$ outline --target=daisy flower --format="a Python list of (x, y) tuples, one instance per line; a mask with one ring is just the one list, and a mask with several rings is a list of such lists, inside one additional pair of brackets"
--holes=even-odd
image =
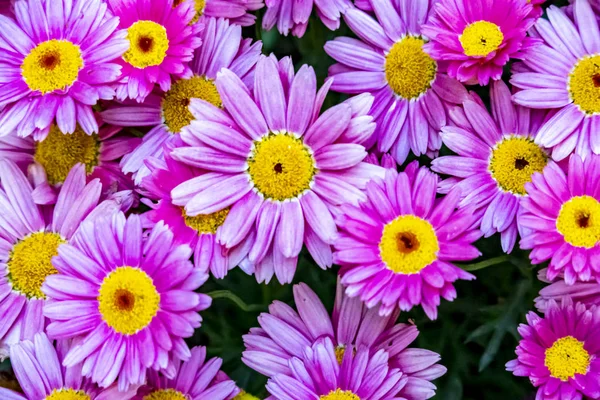
[(485, 210), (481, 222), (481, 229), (485, 237), (500, 232), (503, 251), (510, 253), (513, 248), (518, 234), (517, 215), (521, 212), (520, 201), (526, 194), (525, 183), (530, 182), (533, 173), (542, 171), (547, 164), (549, 156), (546, 151), (534, 142), (538, 130), (547, 113), (518, 106), (512, 103), (510, 90), (503, 81), (494, 81), (491, 85), (490, 95), (491, 101), (491, 115), (477, 99), (465, 101), (460, 111), (465, 123), (463, 127), (455, 126), (448, 126), (442, 129), (441, 136), (447, 147), (458, 155), (440, 157), (432, 161), (432, 170), (456, 178), (442, 183), (442, 191), (446, 192), (456, 186), (464, 196), (458, 206), (472, 205)]
[(138, 390), (136, 400), (201, 400), (205, 399), (216, 400), (227, 400), (235, 396), (239, 391), (235, 383), (228, 378), (224, 380), (219, 379), (218, 374), (223, 374), (220, 370), (222, 363), (221, 358), (206, 359), (206, 347), (193, 347), (191, 351), (191, 358), (185, 362), (176, 362), (175, 369), (175, 375), (171, 380), (155, 371), (150, 371), (148, 375), (148, 382)]
[(185, 164), (206, 170), (208, 174), (179, 184), (171, 193), (174, 205), (183, 206), (188, 217), (212, 213), (229, 208), (229, 215), (218, 233), (217, 239), (228, 248), (238, 245), (254, 230), (256, 238), (249, 252), (248, 262), (256, 267), (258, 282), (269, 281), (275, 273), (281, 283), (290, 283), (295, 272), (298, 257), (304, 242), (317, 263), (323, 268), (331, 266), (331, 244), (338, 233), (330, 210), (341, 203), (357, 201), (365, 196), (361, 190), (369, 179), (384, 170), (379, 167), (362, 162), (367, 154), (361, 143), (373, 132), (374, 125), (367, 113), (373, 99), (367, 94), (335, 106), (318, 116), (328, 88), (327, 84), (317, 94), (315, 73), (311, 67), (302, 66), (296, 75), (290, 58), (284, 58), (278, 63), (275, 58), (263, 56), (257, 64), (253, 94), (234, 72), (224, 69), (217, 75), (216, 86), (224, 106), (224, 111), (205, 101), (192, 102), (191, 111), (198, 119), (182, 130), (181, 137), (187, 146), (173, 149), (172, 157)]
[(460, 200), (460, 193), (457, 188), (441, 199), (436, 199), (439, 177), (424, 167), (419, 169), (417, 162), (412, 162), (402, 174), (388, 168), (384, 179), (375, 179), (366, 186), (367, 199), (357, 206), (348, 204), (342, 205), (336, 219), (341, 234), (335, 243), (334, 262), (342, 267), (340, 271), (341, 281), (346, 287), (346, 292), (350, 297), (359, 296), (369, 309), (380, 304), (379, 315), (389, 315), (398, 305), (404, 312), (419, 304), (431, 320), (436, 319), (440, 296), (451, 302), (456, 296), (456, 291), (452, 283), (459, 279), (470, 280), (476, 278), (450, 262), (455, 261), (467, 261), (478, 257), (481, 253), (471, 244), (483, 235), (476, 227), (482, 213), (471, 206), (456, 210)]
[(294, 357), (289, 362), (290, 374), (278, 374), (269, 380), (266, 387), (269, 392), (276, 400), (292, 400), (309, 399), (332, 400), (390, 400), (403, 397), (400, 392), (407, 382), (407, 378), (403, 375), (401, 371), (388, 365), (388, 355), (383, 349), (373, 353), (366, 348), (357, 349), (356, 353), (349, 351), (345, 352), (341, 362), (338, 361), (332, 341), (328, 337), (320, 340), (311, 347), (305, 348), (303, 358)]
[(425, 46), (426, 50), (435, 60), (442, 61), (447, 65), (448, 74), (462, 82), (473, 84), (487, 85), (490, 79), (495, 80), (501, 79), (503, 68), (511, 58), (521, 58), (523, 51), (533, 47), (538, 42), (526, 36), (527, 31), (536, 21), (530, 15), (534, 7), (530, 2), (522, 0), (495, 0), (483, 2), (474, 2), (470, 0), (457, 0), (448, 2), (437, 2), (432, 16), (421, 32), (431, 40)]
[(443, 73), (442, 68), (423, 48), (426, 41), (421, 34), (421, 28), (431, 11), (430, 0), (408, 0), (402, 3), (389, 0), (372, 1), (377, 19), (360, 10), (349, 10), (345, 16), (346, 23), (361, 40), (345, 37), (339, 37), (325, 44), (325, 51), (339, 63), (332, 66), (328, 74), (334, 78), (331, 90), (354, 94), (369, 92), (374, 96), (374, 105), (370, 113), (377, 123), (377, 129), (367, 147), (377, 142), (377, 151), (390, 152), (399, 164), (404, 163), (410, 151), (417, 155), (426, 154), (433, 156), (441, 146), (439, 131), (447, 122), (447, 105), (460, 103), (469, 96), (462, 84)]
[(86, 184), (84, 165), (76, 165), (68, 176), (58, 195), (54, 205), (49, 207), (39, 206), (35, 203), (47, 196), (43, 190), (34, 189), (22, 171), (12, 161), (0, 160), (0, 322), (0, 347), (6, 347), (21, 340), (32, 339), (34, 334), (44, 330), (46, 324), (42, 311), (47, 297), (42, 291), (42, 285), (49, 276), (57, 273), (51, 262), (52, 257), (58, 254), (57, 249), (60, 244), (69, 242), (81, 223), (97, 207), (102, 186), (97, 179)]
[(0, 14), (0, 50), (3, 56), (0, 60), (0, 123), (2, 129), (0, 136), (17, 132), (18, 136), (46, 135), (55, 121), (62, 132), (74, 133), (77, 123), (86, 134), (98, 133), (98, 126), (91, 107), (100, 99), (110, 100), (115, 96), (111, 84), (120, 76), (120, 68), (116, 61), (127, 49), (128, 45), (123, 31), (117, 29), (119, 19), (111, 15), (105, 2), (100, 0), (43, 0), (22, 0), (15, 3), (15, 19)]
[(244, 338), (246, 348), (242, 360), (245, 364), (264, 375), (272, 377), (278, 374), (291, 375), (289, 361), (294, 357), (302, 358), (305, 349), (326, 336), (335, 347), (336, 359), (340, 365), (346, 353), (365, 348), (374, 353), (380, 350), (385, 350), (389, 356), (388, 365), (401, 371), (406, 382), (398, 396), (410, 400), (427, 399), (434, 396), (436, 388), (431, 381), (445, 374), (447, 368), (436, 363), (440, 360), (439, 354), (427, 350), (407, 347), (416, 339), (419, 333), (415, 325), (395, 324), (399, 314), (398, 310), (387, 316), (379, 316), (376, 310), (366, 309), (358, 298), (350, 298), (344, 294), (342, 286), (338, 284), (333, 314), (330, 318), (324, 306), (315, 293), (306, 285), (302, 283), (294, 286), (294, 297), (298, 313), (283, 303), (276, 301), (269, 308), (270, 312), (261, 314), (258, 319), (261, 328), (253, 328)]
[(34, 161), (32, 147), (33, 140), (29, 138), (21, 138), (15, 135), (7, 135), (9, 136), (0, 137), (0, 159), (5, 160), (9, 160), (18, 165), (20, 169), (26, 172), (28, 166)]
[(169, 91), (173, 77), (179, 78), (192, 76), (188, 64), (193, 58), (194, 50), (200, 46), (202, 42), (197, 34), (203, 29), (203, 24), (190, 24), (196, 15), (193, 1), (184, 1), (179, 4), (174, 4), (173, 0), (153, 0), (151, 5), (145, 0), (108, 0), (111, 9), (120, 19), (119, 28), (126, 30), (126, 38), (129, 44), (129, 48), (122, 56), (120, 63), (123, 69), (116, 91), (117, 99), (122, 100), (129, 98), (141, 103), (152, 91), (156, 83), (164, 91)]
[(279, 32), (285, 36), (291, 32), (293, 36), (300, 38), (305, 34), (310, 16), (314, 5), (318, 16), (325, 26), (331, 30), (336, 30), (339, 28), (341, 15), (348, 9), (352, 7), (352, 2), (349, 0), (308, 0), (304, 1), (292, 0), (266, 0), (267, 9), (263, 17), (262, 29), (270, 30), (276, 25)]
[(524, 212), (518, 219), (518, 223), (525, 228), (520, 244), (521, 249), (531, 249), (530, 258), (534, 265), (550, 260), (546, 275), (548, 280), (552, 281), (560, 274), (564, 274), (565, 281), (569, 286), (578, 281), (600, 281), (600, 266), (597, 261), (600, 256), (600, 194), (597, 190), (600, 166), (600, 156), (592, 155), (584, 161), (577, 155), (571, 155), (566, 173), (554, 163), (549, 164), (541, 174), (534, 174), (531, 182), (525, 185), (528, 196), (523, 198), (521, 202)]
[(543, 318), (531, 311), (527, 316), (527, 324), (521, 324), (518, 329), (522, 338), (516, 350), (517, 358), (507, 363), (505, 368), (516, 376), (528, 377), (533, 385), (538, 388), (536, 399), (542, 400), (559, 399), (581, 400), (583, 396), (587, 399), (600, 399), (600, 349), (599, 345), (600, 319), (600, 308), (595, 306), (587, 307), (581, 303), (574, 304), (569, 298), (559, 304), (550, 300), (546, 313)]
[(567, 285), (563, 279), (559, 279), (540, 290), (539, 295), (535, 300), (535, 306), (541, 313), (545, 313), (547, 310), (551, 301), (556, 301), (558, 304), (569, 297), (573, 302), (582, 303), (589, 307), (593, 305), (600, 305), (600, 285), (596, 282), (577, 282), (572, 285)]
[(69, 368), (63, 368), (61, 363), (70, 346), (69, 341), (60, 341), (54, 346), (44, 333), (39, 333), (29, 340), (23, 341), (11, 347), (10, 352), (11, 365), (19, 382), (24, 394), (19, 393), (0, 387), (0, 397), (5, 400), (37, 400), (41, 399), (50, 400), (129, 400), (135, 396), (137, 387), (125, 392), (119, 392), (115, 385), (103, 390), (82, 376), (82, 364)]
[(555, 160), (566, 159), (573, 151), (585, 159), (591, 153), (600, 154), (600, 141), (597, 134), (600, 118), (600, 33), (596, 16), (587, 0), (576, 0), (573, 5), (574, 20), (570, 20), (563, 9), (551, 6), (547, 9), (549, 20), (539, 19), (533, 31), (544, 43), (527, 51), (522, 64), (517, 65), (511, 78), (511, 84), (522, 89), (514, 95), (514, 102), (527, 107), (542, 109), (556, 109), (556, 114), (543, 125), (538, 133), (536, 141), (541, 145), (552, 149), (552, 155)]
[(109, 217), (83, 223), (74, 241), (59, 247), (53, 265), (59, 273), (47, 278), (41, 290), (51, 299), (44, 307), (44, 315), (52, 321), (47, 328), (48, 336), (55, 339), (78, 338), (78, 342), (66, 354), (63, 365), (69, 368), (83, 362), (83, 375), (103, 387), (110, 387), (118, 377), (119, 390), (125, 390), (131, 385), (139, 385), (145, 382), (148, 369), (161, 371), (171, 378), (175, 374), (177, 360), (187, 361), (192, 354), (183, 339), (192, 336), (195, 328), (200, 326), (201, 318), (198, 312), (209, 307), (211, 300), (208, 296), (193, 292), (208, 279), (206, 274), (194, 268), (190, 261), (191, 251), (189, 247), (175, 243), (171, 232), (162, 224), (158, 224), (143, 236), (139, 215), (131, 215), (127, 220), (121, 211)]
[(208, 18), (204, 20), (205, 28), (199, 37), (204, 44), (197, 52), (191, 65), (191, 75), (176, 81), (169, 90), (163, 93), (157, 92), (149, 95), (143, 104), (128, 102), (116, 105), (101, 113), (104, 121), (118, 126), (131, 127), (148, 126), (153, 128), (143, 137), (143, 142), (132, 152), (124, 157), (121, 163), (124, 173), (135, 173), (136, 183), (140, 183), (142, 178), (150, 173), (143, 161), (150, 156), (162, 158), (163, 144), (189, 124), (194, 117), (188, 109), (190, 99), (197, 98), (208, 102), (217, 107), (222, 108), (223, 104), (214, 82), (218, 71), (227, 67), (243, 80), (251, 82), (254, 68), (262, 50), (262, 42), (252, 43), (251, 39), (243, 39), (241, 26), (231, 25), (226, 20), (220, 19)]
[[(156, 204), (151, 201), (144, 202), (152, 209), (143, 214), (143, 226), (148, 228), (161, 221), (165, 223), (173, 233), (175, 240), (188, 245), (193, 249), (193, 258), (195, 267), (208, 274), (209, 270), (217, 278), (221, 279), (246, 256), (254, 236), (250, 235), (241, 243), (230, 250), (218, 242), (217, 233), (225, 221), (229, 212), (228, 208), (209, 214), (201, 214), (194, 217), (188, 216), (183, 208), (173, 204), (171, 194), (172, 189), (181, 183), (201, 176), (205, 172), (197, 168), (187, 166), (173, 159), (170, 154), (175, 147), (182, 144), (179, 139), (166, 144), (164, 160), (156, 158), (150, 158), (145, 161), (152, 173), (143, 179), (141, 186), (144, 196), (149, 199), (158, 200)], [(251, 269), (246, 273), (253, 273)]]
[[(192, 0), (196, 14), (192, 22), (198, 21), (201, 17), (224, 18), (235, 24), (243, 26), (250, 26), (255, 23), (256, 17), (248, 12), (261, 9), (264, 5), (263, 0)], [(172, 0), (175, 6), (183, 2), (185, 0)]]

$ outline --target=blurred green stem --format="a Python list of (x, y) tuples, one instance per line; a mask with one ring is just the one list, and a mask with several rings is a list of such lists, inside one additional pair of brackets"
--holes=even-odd
[(503, 255), (497, 257), (486, 260), (476, 263), (464, 265), (463, 264), (462, 268), (467, 271), (475, 271), (483, 269), (492, 266), (508, 262), (511, 262), (511, 255)]
[(209, 296), (214, 300), (224, 298), (229, 300), (236, 304), (242, 311), (247, 312), (258, 312), (264, 310), (264, 306), (260, 305), (248, 305), (240, 298), (228, 290), (218, 290), (207, 293), (208, 297)]

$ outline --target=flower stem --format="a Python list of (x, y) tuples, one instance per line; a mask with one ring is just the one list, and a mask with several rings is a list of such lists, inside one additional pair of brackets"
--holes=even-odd
[(464, 265), (463, 264), (462, 268), (467, 271), (475, 271), (483, 269), (492, 266), (512, 261), (510, 255), (503, 255), (496, 257), (476, 263)]
[(252, 305), (248, 305), (239, 297), (228, 290), (218, 290), (207, 293), (213, 300), (222, 298), (227, 299), (236, 304), (242, 311), (247, 312), (256, 312), (264, 310), (264, 306), (258, 304)]

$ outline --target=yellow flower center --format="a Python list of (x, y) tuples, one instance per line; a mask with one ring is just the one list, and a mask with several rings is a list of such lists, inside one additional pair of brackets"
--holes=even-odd
[(26, 237), (22, 240), (16, 243), (10, 252), (7, 264), (8, 274), (8, 279), (11, 281), (13, 289), (25, 295), (29, 298), (46, 298), (41, 289), (46, 277), (58, 273), (51, 263), (51, 258), (59, 254), (57, 250), (60, 244), (67, 243), (57, 233), (37, 232)]
[(145, 67), (160, 65), (166, 57), (166, 53), (169, 47), (169, 42), (165, 27), (152, 21), (141, 20), (136, 22), (129, 27), (127, 31), (127, 38), (130, 43), (130, 48), (123, 56), (124, 60), (136, 68), (147, 68)]
[(590, 115), (600, 113), (600, 55), (594, 55), (592, 56), (587, 56), (579, 60), (575, 65), (569, 76), (568, 88), (572, 101), (585, 113)]
[(341, 365), (343, 360), (343, 359), (346, 349), (347, 348), (343, 345), (338, 345), (335, 349), (335, 354), (337, 362)]
[(413, 215), (402, 215), (389, 223), (384, 227), (379, 246), (381, 259), (386, 264), (387, 268), (398, 274), (413, 274), (417, 273), (437, 259), (437, 254), (439, 250), (439, 245), (436, 233), (432, 225), (427, 221)]
[[(206, 0), (195, 0), (195, 5), (194, 7), (196, 11), (196, 14), (190, 23), (192, 24), (198, 21), (200, 17), (204, 14), (204, 12), (206, 5)], [(183, 0), (174, 0), (173, 5), (174, 8), (183, 2)]]
[(32, 91), (39, 91), (44, 94), (58, 90), (63, 90), (74, 83), (84, 63), (81, 53), (80, 47), (66, 40), (59, 40), (53, 39), (39, 44), (26, 56), (21, 66), (22, 77)]
[(387, 81), (391, 89), (399, 96), (405, 99), (412, 99), (417, 98), (429, 90), (435, 78), (437, 70), (437, 64), (422, 48), (425, 41), (417, 37), (408, 36), (394, 44), (386, 58), (385, 67), (385, 72)]
[(162, 103), (163, 117), (167, 126), (172, 133), (179, 133), (183, 127), (187, 127), (194, 118), (189, 109), (190, 101), (193, 97), (204, 100), (220, 108), (222, 107), (222, 102), (213, 80), (207, 78), (203, 76), (195, 76), (189, 79), (183, 79), (176, 82), (172, 85), (170, 90), (166, 93)]
[(350, 391), (344, 391), (340, 389), (336, 389), (335, 391), (330, 391), (330, 393), (329, 394), (320, 396), (319, 400), (360, 400), (359, 396)]
[(118, 268), (105, 277), (100, 288), (98, 297), (99, 309), (104, 321), (118, 333), (129, 335), (133, 334), (148, 326), (157, 313), (159, 306), (160, 296), (151, 278), (139, 268), (125, 266)]
[(557, 230), (561, 233), (566, 241), (572, 245), (578, 247), (593, 248), (600, 240), (600, 202), (591, 196), (584, 195), (571, 198), (571, 199), (562, 205), (556, 223)]
[(182, 393), (173, 389), (161, 389), (163, 390), (158, 390), (151, 393), (143, 397), (143, 400), (187, 400), (187, 397)]
[(545, 366), (550, 370), (550, 375), (563, 381), (568, 381), (568, 379), (574, 377), (576, 373), (586, 375), (590, 362), (590, 355), (584, 348), (584, 343), (571, 336), (567, 336), (556, 340), (551, 347), (545, 351)]
[(272, 133), (254, 142), (254, 148), (248, 159), (248, 172), (257, 190), (267, 198), (283, 201), (287, 199), (295, 198), (310, 188), (311, 183), (317, 171), (312, 151), (304, 144), (302, 140), (287, 133)]
[(548, 158), (547, 154), (529, 138), (518, 136), (511, 136), (504, 139), (495, 146), (489, 164), (489, 170), (493, 178), (498, 184), (502, 190), (520, 195), (526, 195), (525, 184), (531, 181), (531, 176), (536, 172), (542, 172), (544, 168), (547, 164)]
[(216, 234), (218, 228), (224, 223), (227, 216), (229, 214), (230, 208), (226, 208), (211, 214), (201, 214), (193, 217), (187, 215), (184, 209), (182, 207), (182, 213), (184, 217), (186, 225), (200, 234), (205, 233)]
[(63, 134), (57, 126), (53, 124), (46, 139), (41, 142), (37, 142), (35, 148), (34, 159), (43, 166), (46, 172), (48, 180), (51, 184), (63, 183), (74, 164), (82, 163), (86, 166), (86, 171), (89, 175), (99, 163), (99, 153), (100, 143), (96, 135), (88, 135), (78, 126), (73, 134)]
[(44, 400), (90, 400), (90, 396), (81, 390), (67, 389), (54, 389), (50, 395), (46, 396)]
[(233, 400), (259, 400), (258, 398), (242, 390)]
[(504, 36), (499, 26), (491, 22), (482, 20), (470, 24), (466, 26), (459, 38), (465, 55), (470, 56), (480, 56), (484, 57), (492, 52), (497, 50), (504, 40)]

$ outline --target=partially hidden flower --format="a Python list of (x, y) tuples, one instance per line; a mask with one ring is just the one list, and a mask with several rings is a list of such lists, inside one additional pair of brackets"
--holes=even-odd
[(550, 163), (542, 172), (532, 175), (532, 182), (526, 183), (527, 196), (522, 199), (521, 203), (524, 213), (518, 217), (518, 223), (525, 228), (520, 244), (521, 249), (531, 249), (530, 258), (534, 265), (550, 260), (546, 276), (549, 281), (553, 281), (559, 274), (563, 274), (565, 282), (570, 286), (577, 281), (600, 281), (600, 194), (597, 189), (600, 176), (600, 156), (592, 155), (584, 161), (575, 154), (570, 157), (566, 174), (556, 163)]
[(538, 388), (536, 399), (547, 400), (559, 398), (575, 400), (588, 399), (600, 399), (600, 308), (593, 306), (587, 307), (581, 303), (574, 304), (570, 299), (566, 299), (561, 303), (556, 303), (553, 299), (549, 302), (544, 318), (531, 311), (527, 316), (527, 323), (519, 326), (518, 331), (522, 338), (516, 350), (517, 358), (507, 363), (505, 368), (516, 376), (528, 377), (533, 385)]
[(436, 388), (431, 381), (443, 375), (446, 371), (445, 367), (437, 363), (440, 359), (439, 354), (428, 350), (408, 347), (417, 337), (419, 333), (417, 327), (413, 325), (395, 323), (398, 317), (399, 309), (387, 316), (379, 316), (376, 310), (366, 308), (358, 298), (350, 298), (343, 293), (343, 287), (338, 284), (333, 314), (329, 316), (323, 304), (315, 293), (305, 284), (294, 285), (293, 289), (297, 312), (283, 302), (275, 301), (269, 308), (269, 313), (263, 313), (257, 318), (261, 327), (251, 329), (250, 334), (243, 336), (246, 347), (242, 360), (245, 364), (266, 376), (271, 377), (281, 374), (292, 375), (292, 367), (290, 361), (295, 357), (302, 358), (306, 348), (312, 346), (324, 338), (328, 338), (334, 346), (334, 352), (337, 362), (341, 365), (346, 353), (354, 353), (360, 349), (368, 349), (372, 354), (384, 349), (388, 358), (388, 367), (401, 371), (404, 382), (397, 395), (408, 400), (423, 400), (434, 396)]
[[(191, 0), (194, 4), (194, 8), (196, 12), (196, 16), (191, 21), (195, 22), (203, 17), (224, 18), (233, 24), (244, 26), (250, 26), (255, 23), (256, 17), (249, 12), (261, 9), (264, 5), (263, 0)], [(173, 0), (174, 5), (178, 5), (185, 0)]]
[(540, 313), (545, 313), (548, 308), (551, 301), (559, 303), (568, 298), (577, 303), (582, 303), (589, 307), (593, 305), (600, 305), (600, 285), (596, 282), (577, 282), (571, 285), (566, 284), (565, 279), (557, 279), (539, 291), (539, 296), (535, 300), (535, 306)]
[(276, 26), (279, 32), (286, 37), (290, 32), (295, 36), (301, 38), (305, 34), (308, 24), (310, 16), (314, 7), (318, 16), (325, 26), (331, 30), (335, 30), (339, 29), (341, 16), (344, 12), (352, 7), (352, 2), (349, 0), (307, 0), (303, 1), (291, 0), (267, 0), (266, 5), (267, 9), (263, 17), (263, 21), (262, 25), (263, 29), (269, 30)]
[(237, 75), (225, 68), (217, 75), (216, 86), (224, 106), (224, 111), (205, 101), (192, 101), (191, 112), (198, 119), (182, 130), (181, 137), (187, 146), (174, 149), (171, 157), (185, 164), (208, 171), (202, 176), (182, 183), (171, 191), (174, 204), (185, 207), (186, 214), (191, 217), (214, 213), (229, 208), (228, 216), (218, 233), (217, 240), (228, 248), (234, 247), (255, 231), (256, 237), (248, 255), (248, 262), (255, 267), (258, 282), (269, 281), (275, 273), (281, 283), (292, 282), (299, 254), (304, 243), (318, 265), (324, 268), (332, 265), (331, 246), (337, 234), (331, 208), (342, 203), (358, 201), (366, 196), (361, 190), (371, 177), (382, 174), (382, 168), (362, 162), (367, 154), (362, 144), (374, 130), (372, 118), (366, 115), (373, 99), (367, 93), (337, 105), (320, 114), (320, 110), (328, 88), (327, 83), (317, 94), (315, 73), (311, 67), (304, 66), (296, 73), (289, 57), (277, 62), (275, 58), (264, 56), (256, 65), (253, 94)]
[(468, 261), (476, 258), (481, 254), (472, 243), (482, 236), (478, 226), (482, 213), (473, 206), (457, 209), (461, 195), (458, 189), (452, 191), (442, 198), (436, 198), (439, 177), (424, 167), (420, 168), (415, 161), (400, 173), (388, 168), (384, 179), (375, 179), (368, 183), (366, 189), (367, 198), (358, 205), (343, 204), (335, 218), (341, 234), (335, 242), (334, 262), (341, 265), (340, 276), (349, 297), (359, 296), (369, 309), (378, 306), (380, 315), (389, 315), (398, 305), (404, 312), (420, 304), (430, 319), (436, 319), (440, 296), (449, 301), (453, 301), (457, 294), (452, 282), (459, 279), (472, 280), (474, 276), (454, 265), (452, 261)]
[(83, 223), (73, 241), (58, 248), (58, 254), (52, 262), (59, 274), (48, 277), (43, 285), (43, 293), (50, 299), (44, 307), (44, 315), (52, 321), (47, 328), (48, 336), (55, 339), (76, 339), (77, 341), (65, 356), (63, 365), (69, 368), (83, 362), (83, 375), (102, 387), (110, 387), (117, 379), (119, 390), (127, 390), (130, 386), (144, 384), (148, 369), (163, 372), (169, 379), (175, 375), (177, 361), (188, 361), (192, 355), (184, 339), (193, 335), (194, 329), (200, 326), (201, 318), (198, 312), (210, 306), (211, 297), (193, 292), (207, 280), (207, 275), (194, 267), (190, 261), (191, 249), (185, 245), (178, 245), (173, 239), (173, 233), (160, 222), (144, 236), (139, 215), (131, 215), (126, 219), (121, 211), (110, 216)]
[(86, 134), (98, 133), (98, 125), (91, 108), (99, 99), (110, 100), (114, 97), (113, 83), (119, 78), (121, 70), (117, 60), (127, 50), (128, 44), (124, 31), (118, 30), (119, 18), (112, 16), (103, 0), (58, 0), (54, 1), (20, 0), (14, 4), (15, 10), (14, 19), (0, 14), (0, 49), (4, 56), (0, 61), (0, 110), (0, 137), (15, 132), (21, 137), (32, 135), (38, 138), (45, 137), (55, 122), (63, 133), (74, 133), (77, 123)]

